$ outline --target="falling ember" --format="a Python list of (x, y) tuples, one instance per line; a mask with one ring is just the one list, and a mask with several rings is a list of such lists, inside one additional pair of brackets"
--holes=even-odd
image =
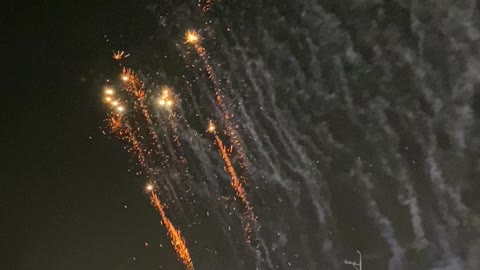
[(251, 239), (250, 239), (253, 229), (257, 229), (256, 218), (253, 212), (253, 208), (248, 200), (242, 181), (238, 177), (232, 164), (231, 160), (229, 156), (226, 148), (219, 136), (216, 134), (215, 127), (211, 122), (208, 129), (208, 131), (214, 135), (219, 151), (225, 163), (225, 168), (231, 177), (232, 180), (231, 185), (237, 195), (245, 206), (246, 213), (245, 213), (243, 222), (247, 224), (243, 224), (244, 228), (244, 232), (247, 239), (246, 240), (250, 243)]
[(123, 106), (118, 106), (117, 109), (118, 112), (124, 112), (124, 110), (125, 110)]
[(117, 101), (113, 101), (112, 100), (111, 105), (115, 107), (119, 105), (119, 102)]
[(112, 98), (109, 96), (108, 95), (105, 99), (105, 100), (107, 103), (112, 101)]
[(170, 220), (165, 214), (164, 207), (161, 203), (157, 195), (151, 190), (150, 196), (153, 204), (159, 213), (161, 217), (162, 222), (165, 226), (167, 230), (169, 237), (171, 238), (171, 242), (176, 252), (178, 257), (180, 257), (184, 265), (186, 266), (187, 270), (192, 270), (194, 269), (192, 260), (189, 252), (187, 248), (185, 240), (182, 235), (180, 231), (176, 229)]
[(154, 190), (154, 186), (152, 184), (148, 184), (146, 187), (146, 190), (149, 191), (153, 191)]

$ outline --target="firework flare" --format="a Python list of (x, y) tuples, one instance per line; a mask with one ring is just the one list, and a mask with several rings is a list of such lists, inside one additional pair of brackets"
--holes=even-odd
[[(186, 45), (187, 44), (189, 44), (194, 46), (195, 50), (204, 63), (208, 76), (217, 87), (217, 80), (214, 77), (212, 70), (212, 68), (208, 61), (206, 52), (205, 48), (200, 45), (201, 37), (199, 33), (197, 31), (193, 30), (187, 30), (184, 37)], [(219, 89), (215, 88), (216, 92)]]
[(177, 255), (181, 260), (188, 270), (192, 270), (194, 269), (192, 260), (189, 252), (187, 248), (185, 240), (182, 235), (180, 231), (176, 229), (170, 220), (165, 214), (164, 207), (160, 201), (159, 197), (155, 194), (154, 189), (152, 185), (148, 185), (146, 190), (150, 192), (150, 197), (153, 204), (159, 213), (161, 217), (162, 223), (165, 227), (171, 240), (171, 243), (173, 246)]
[[(127, 116), (125, 116), (126, 109), (120, 98), (115, 96), (116, 94), (113, 88), (109, 87), (104, 89), (104, 100), (109, 104), (112, 109), (112, 115), (107, 121), (112, 132), (120, 138), (128, 143), (129, 147), (129, 152), (133, 152), (139, 164), (140, 170), (137, 174), (145, 173), (150, 177), (155, 176), (154, 169), (148, 164), (150, 163), (151, 149), (144, 148), (138, 138), (144, 138), (144, 135), (138, 133), (129, 123)], [(155, 191), (154, 184), (150, 183), (146, 186), (146, 190), (150, 193), (150, 198), (153, 204), (161, 216), (162, 222), (166, 229), (172, 244), (178, 256), (185, 265), (188, 270), (193, 270), (193, 264), (184, 239), (181, 235), (180, 231), (176, 229), (164, 211), (165, 207), (161, 202)], [(127, 85), (122, 89), (135, 98), (134, 107), (138, 109), (150, 127), (152, 124), (151, 116), (149, 115), (144, 102), (145, 98), (145, 93), (141, 83), (136, 76), (131, 70), (124, 69), (121, 78)], [(157, 142), (158, 138), (152, 129), (148, 129), (148, 134)], [(167, 105), (172, 101), (167, 98)], [(170, 190), (175, 190), (170, 185)], [(162, 92), (168, 96), (168, 92)], [(178, 201), (177, 196), (174, 200)]]
[[(109, 125), (112, 131), (129, 144), (129, 151), (134, 153), (141, 169), (137, 174), (144, 174), (151, 179), (158, 179), (160, 172), (156, 169), (158, 162), (166, 169), (175, 158), (176, 154), (170, 143), (173, 143), (181, 153), (182, 144), (177, 134), (172, 134), (172, 141), (161, 141), (154, 128), (157, 124), (155, 118), (149, 111), (145, 86), (136, 73), (132, 69), (123, 67), (120, 77), (121, 92), (109, 86), (104, 89), (104, 100), (112, 109), (112, 116), (109, 120)], [(225, 165), (225, 171), (231, 176), (231, 187), (242, 204), (244, 209), (242, 215), (241, 222), (246, 241), (250, 246), (258, 231), (257, 220), (247, 196), (245, 188), (245, 177), (239, 176), (235, 170), (234, 165), (229, 155), (233, 150), (233, 145), (228, 149), (216, 131), (216, 127), (210, 122), (207, 131), (213, 135), (220, 155)], [(224, 123), (225, 121), (228, 136), (238, 148), (241, 159), (247, 158), (241, 148), (231, 121), (232, 117), (223, 99), (219, 82), (215, 77), (206, 56), (206, 50), (200, 44), (202, 38), (195, 30), (188, 30), (185, 35), (185, 43), (193, 46), (205, 65), (208, 75), (214, 86), (215, 94), (215, 103), (222, 112)], [(154, 184), (156, 180), (146, 186), (152, 201), (160, 215), (177, 254), (188, 269), (193, 269), (193, 265), (183, 237), (167, 217), (164, 211), (165, 207), (155, 191)], [(154, 102), (157, 107), (167, 111), (170, 128), (174, 132), (178, 131), (177, 125), (173, 111), (176, 98), (171, 87), (162, 86), (158, 95)], [(158, 187), (166, 189), (172, 202), (179, 204), (179, 199), (173, 187), (167, 180)], [(120, 51), (114, 54), (114, 59), (119, 60), (128, 56)], [(188, 165), (187, 159), (180, 153), (178, 159), (184, 165)], [(188, 173), (188, 168), (184, 167), (184, 172)], [(130, 112), (127, 112), (127, 104), (129, 108)], [(170, 138), (165, 134), (164, 138)]]
[[(110, 110), (107, 121), (112, 131), (125, 141), (147, 183), (146, 189), (179, 259), (187, 269), (193, 269), (192, 254), (198, 269), (205, 260), (209, 269), (256, 269), (247, 265), (256, 263), (257, 269), (341, 269), (344, 256), (350, 248), (361, 249), (364, 261), (380, 262), (378, 269), (477, 268), (476, 257), (463, 255), (478, 250), (478, 244), (473, 241), (462, 251), (464, 241), (479, 230), (478, 220), (468, 220), (472, 208), (463, 196), (470, 193), (471, 179), (477, 177), (478, 135), (476, 77), (478, 66), (475, 49), (478, 16), (468, 4), (447, 8), (441, 4), (389, 5), (373, 8), (362, 4), (354, 5), (359, 16), (351, 19), (349, 6), (302, 1), (291, 4), (272, 1), (268, 12), (264, 12), (264, 6), (236, 1), (225, 4), (217, 0), (199, 0), (193, 4), (154, 12), (162, 26), (158, 36), (137, 47), (152, 60), (133, 69), (124, 68), (122, 62), (130, 55), (119, 49), (112, 57), (123, 69), (115, 82), (103, 89), (102, 100)], [(181, 234), (173, 225), (178, 214), (172, 203), (184, 208), (183, 217), (189, 228)], [(440, 17), (422, 21), (424, 10), (435, 10), (436, 14), (452, 13), (446, 24)], [(214, 262), (227, 264), (217, 268), (206, 256), (232, 257)], [(441, 41), (447, 46), (433, 50), (443, 52), (432, 59), (432, 46)], [(215, 235), (215, 241), (205, 241), (195, 230)], [(362, 15), (367, 27), (351, 29), (345, 26), (357, 24)], [(195, 249), (187, 250), (186, 243), (195, 243)], [(397, 82), (405, 77), (409, 85)], [(217, 252), (228, 246), (231, 252)], [(340, 247), (347, 242), (352, 243), (348, 248)], [(172, 34), (179, 40), (168, 40)], [(440, 80), (447, 73), (447, 82)], [(178, 36), (179, 29), (187, 29)]]

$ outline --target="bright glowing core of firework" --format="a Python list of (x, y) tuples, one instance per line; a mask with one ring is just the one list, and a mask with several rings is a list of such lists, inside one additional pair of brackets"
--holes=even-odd
[(153, 191), (154, 187), (152, 184), (148, 184), (146, 187), (146, 190), (149, 191)]
[(170, 99), (160, 98), (158, 102), (159, 105), (162, 106), (171, 107), (173, 105), (173, 101)]
[(191, 44), (196, 44), (199, 40), (200, 39), (199, 35), (196, 31), (192, 30), (188, 30), (185, 35), (185, 42)]
[(173, 104), (173, 100), (168, 96), (170, 96), (171, 88), (170, 88), (167, 86), (163, 86), (162, 89), (162, 93), (158, 101), (158, 104), (161, 106), (165, 106), (170, 108)]
[(211, 133), (214, 133), (215, 131), (215, 125), (211, 122), (210, 121), (208, 128), (208, 130), (207, 131)]
[(105, 95), (108, 95), (109, 96), (114, 94), (114, 90), (111, 88), (106, 88), (105, 91)]

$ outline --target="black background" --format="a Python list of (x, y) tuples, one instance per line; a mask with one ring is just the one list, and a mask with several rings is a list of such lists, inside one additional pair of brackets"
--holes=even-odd
[[(1, 226), (2, 269), (127, 269), (142, 265), (142, 256), (154, 261), (147, 264), (151, 267), (168, 264), (169, 260), (179, 267), (173, 254), (164, 259), (159, 249), (155, 250), (155, 256), (148, 256), (153, 244), (146, 247), (144, 243), (155, 238), (157, 248), (161, 232), (152, 237), (150, 228), (158, 226), (158, 219), (148, 206), (148, 199), (142, 192), (142, 185), (131, 173), (127, 173), (129, 157), (118, 144), (102, 134), (104, 111), (98, 95), (104, 72), (110, 70), (112, 50), (140, 43), (155, 31), (155, 23), (142, 2), (134, 1), (75, 1), (67, 2), (39, 1), (34, 3), (20, 3), (2, 8), (7, 16), (3, 16), (7, 34), (4, 40), (7, 46), (3, 50), (4, 66), (3, 105), (1, 196), (2, 219)], [(164, 249), (167, 255), (172, 251)]]

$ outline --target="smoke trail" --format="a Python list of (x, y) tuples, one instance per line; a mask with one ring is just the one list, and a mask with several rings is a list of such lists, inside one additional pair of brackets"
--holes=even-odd
[(389, 219), (381, 213), (377, 204), (377, 203), (371, 195), (371, 190), (373, 189), (373, 185), (368, 176), (362, 173), (363, 169), (362, 162), (359, 158), (355, 163), (355, 167), (351, 173), (357, 175), (364, 185), (365, 189), (364, 195), (367, 203), (368, 211), (371, 216), (376, 224), (382, 236), (389, 246), (394, 256), (390, 260), (388, 269), (395, 270), (402, 269), (403, 267), (402, 260), (404, 253), (400, 245), (395, 237), (395, 232)]

